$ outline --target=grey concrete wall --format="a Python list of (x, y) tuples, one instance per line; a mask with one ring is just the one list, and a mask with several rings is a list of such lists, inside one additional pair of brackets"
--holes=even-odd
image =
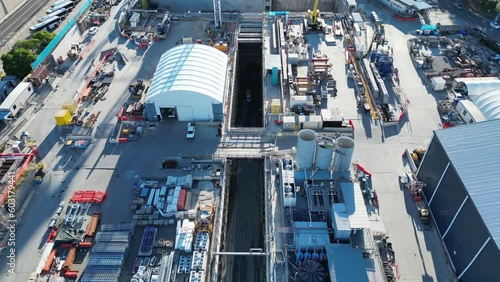
[(23, 1), (17, 0), (0, 0), (0, 19), (2, 19), (17, 6), (23, 3)]
[[(170, 10), (175, 11), (184, 11), (188, 10), (192, 11), (203, 10), (213, 10), (213, 0), (182, 1), (172, 0), (150, 0), (150, 3), (159, 5), (163, 7), (169, 7)], [(221, 0), (221, 6), (222, 10), (239, 10), (243, 12), (263, 12), (265, 9), (265, 3), (270, 3), (265, 0)], [(304, 12), (309, 9), (312, 10), (314, 6), (314, 0), (272, 0), (272, 10), (279, 11)], [(318, 7), (321, 12), (333, 12), (334, 4), (337, 0), (320, 0)]]
[[(273, 10), (278, 11), (302, 12), (309, 10), (313, 10), (314, 4), (314, 0), (273, 0)], [(318, 5), (318, 9), (322, 12), (333, 12), (334, 3), (337, 1), (333, 0), (320, 0)]]
[[(211, 0), (182, 1), (175, 0), (150, 0), (150, 4), (156, 4), (162, 7), (167, 7), (172, 11), (188, 11), (209, 10), (213, 10), (213, 1)], [(243, 12), (263, 12), (266, 0), (221, 0), (221, 10), (239, 10)]]

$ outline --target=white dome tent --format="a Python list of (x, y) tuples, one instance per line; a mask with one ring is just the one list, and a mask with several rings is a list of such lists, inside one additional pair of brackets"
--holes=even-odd
[(222, 52), (210, 46), (199, 44), (184, 44), (175, 47), (164, 53), (160, 59), (153, 79), (145, 100), (147, 117), (151, 120), (152, 116), (164, 119), (174, 111), (179, 121), (222, 121), (228, 64), (228, 56)]

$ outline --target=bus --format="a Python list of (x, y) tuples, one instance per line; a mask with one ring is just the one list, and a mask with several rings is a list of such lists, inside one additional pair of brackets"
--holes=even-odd
[(61, 17), (61, 19), (62, 19), (66, 18), (67, 14), (67, 10), (65, 8), (61, 8), (63, 9), (58, 10), (55, 12), (43, 17), (38, 19), (38, 23), (40, 23), (49, 19), (56, 16)]
[(66, 10), (70, 11), (75, 7), (75, 3), (72, 1), (65, 1), (65, 2), (60, 4), (57, 6), (53, 7), (45, 12), (47, 13), (45, 14), (51, 14), (63, 8), (68, 9)]
[(68, 2), (68, 0), (60, 0), (62, 1), (58, 1), (52, 4), (51, 3), (51, 8), (53, 8), (65, 3), (66, 2)]
[(75, 3), (81, 1), (79, 0), (61, 0), (56, 2), (52, 4), (51, 3), (51, 8), (53, 8), (62, 5), (60, 4), (65, 4), (65, 3), (70, 1)]
[(35, 25), (29, 28), (29, 29), (32, 34), (37, 32), (40, 31), (48, 31), (52, 30), (58, 26), (61, 22), (61, 18), (58, 16), (56, 16), (49, 19)]

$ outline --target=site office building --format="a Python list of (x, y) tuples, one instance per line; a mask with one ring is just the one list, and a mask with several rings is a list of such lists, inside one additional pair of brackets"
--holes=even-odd
[(11, 118), (15, 117), (18, 113), (25, 105), (27, 101), (34, 91), (33, 85), (29, 82), (20, 82), (12, 91), (6, 98), (0, 106), (0, 119), (3, 120), (7, 118)]

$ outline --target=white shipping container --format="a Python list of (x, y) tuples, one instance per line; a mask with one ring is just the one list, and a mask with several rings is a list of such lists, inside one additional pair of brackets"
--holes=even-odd
[(312, 95), (298, 95), (294, 96), (291, 96), (290, 99), (290, 108), (291, 108), (296, 105), (302, 105), (307, 104), (305, 105), (313, 106), (314, 101)]
[(322, 117), (320, 116), (298, 116), (298, 124), (300, 129), (321, 129), (323, 128), (323, 124)]
[(285, 116), (282, 118), (283, 122), (282, 126), (284, 131), (290, 131), (295, 130), (296, 123), (295, 120), (295, 116)]

